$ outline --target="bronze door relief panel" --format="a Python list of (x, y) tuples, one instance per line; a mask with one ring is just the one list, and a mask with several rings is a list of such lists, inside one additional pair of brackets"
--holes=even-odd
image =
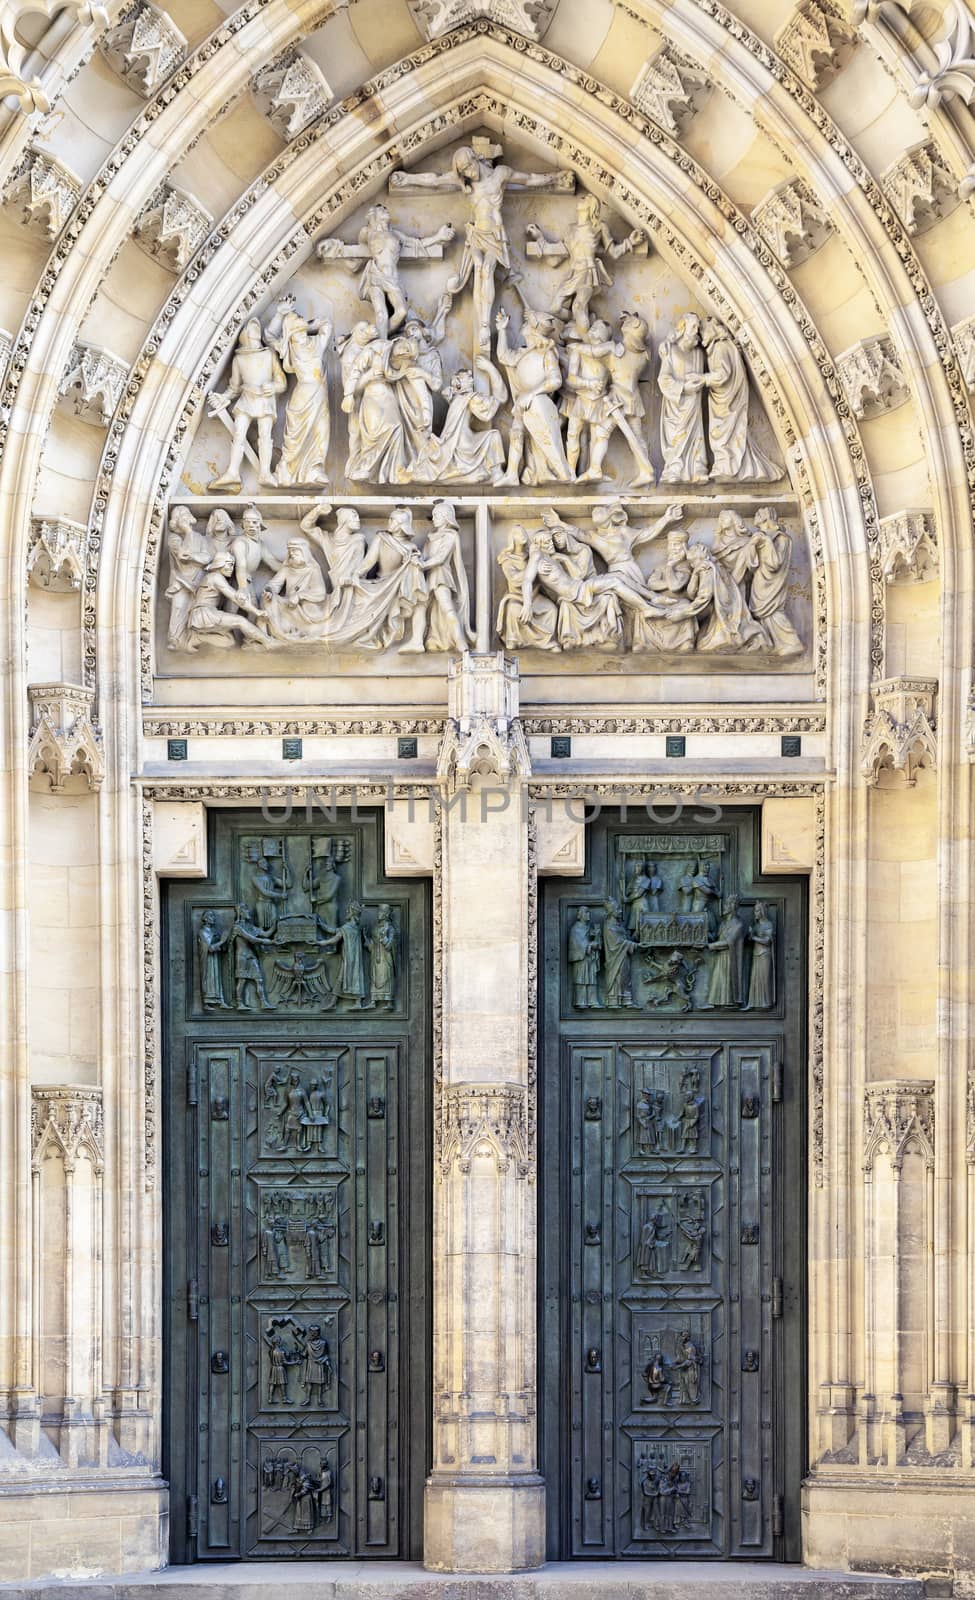
[(798, 1492), (803, 1466), (803, 1250), (804, 890), (792, 879), (759, 880), (754, 814), (729, 810), (712, 826), (591, 826), (586, 880), (548, 882), (543, 888), (542, 1119), (543, 1454), (548, 1467), (551, 1557), (798, 1557)]
[(168, 1188), (166, 1197), (168, 1466), (173, 1492), (173, 1559), (404, 1557), (418, 1554), (422, 1482), (429, 1459), (429, 1095), (428, 902), (423, 884), (383, 882), (380, 820), (375, 815), (323, 826), (278, 825), (239, 811), (212, 821), (210, 880), (169, 885), (166, 898)]

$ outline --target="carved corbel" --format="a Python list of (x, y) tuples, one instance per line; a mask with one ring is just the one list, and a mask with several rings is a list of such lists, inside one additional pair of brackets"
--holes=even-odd
[(455, 28), (476, 20), (483, 19), (503, 25), (537, 43), (551, 22), (558, 0), (409, 0), (410, 10), (418, 28), (428, 40), (432, 40)]
[(468, 787), (475, 775), (493, 778), (506, 785), (514, 778), (530, 776), (531, 762), (526, 739), (519, 718), (519, 672), (517, 663), (500, 652), (488, 654), (464, 653), (463, 657), (450, 659), (448, 670), (448, 719), (438, 755), (437, 775), (459, 788)]
[(100, 732), (93, 718), (94, 691), (80, 686), (60, 683), (28, 686), (32, 717), (27, 762), (28, 776), (46, 775), (49, 779), (52, 793), (63, 793), (69, 777), (84, 777), (90, 789), (97, 791), (104, 777), (104, 759)]
[(911, 146), (882, 176), (882, 184), (892, 204), (902, 219), (909, 234), (916, 235), (925, 231), (956, 208), (959, 198), (954, 177), (932, 140)]
[(159, 188), (136, 224), (134, 234), (137, 241), (153, 258), (172, 271), (182, 272), (212, 228), (213, 218), (193, 196), (172, 184), (166, 183)]
[(81, 179), (50, 152), (32, 145), (17, 165), (4, 190), (4, 201), (18, 209), (23, 223), (33, 232), (51, 242), (58, 237), (75, 206), (81, 191)]
[(73, 346), (67, 367), (58, 391), (61, 401), (70, 402), (75, 415), (100, 426), (107, 427), (119, 403), (128, 378), (128, 365), (109, 351), (79, 340)]
[(151, 98), (162, 83), (182, 60), (187, 48), (187, 40), (165, 12), (150, 0), (139, 0), (118, 25), (107, 32), (101, 40), (102, 50), (111, 66), (135, 92), (147, 99)]
[(64, 1087), (36, 1087), (32, 1091), (32, 1170), (38, 1173), (48, 1153), (56, 1153), (62, 1161), (66, 1172), (73, 1172), (80, 1158), (87, 1158), (99, 1176), (104, 1169), (102, 1088), (71, 1085)]
[(35, 586), (54, 593), (66, 593), (78, 591), (83, 581), (88, 543), (88, 530), (86, 526), (63, 518), (34, 517), (31, 523), (31, 532), (27, 558), (27, 580)]
[(939, 555), (934, 521), (930, 511), (909, 510), (886, 517), (879, 522), (878, 547), (884, 577), (887, 583), (902, 581), (925, 581), (937, 575), (939, 564)]
[(282, 140), (289, 142), (295, 138), (327, 109), (334, 97), (332, 90), (317, 64), (297, 49), (291, 49), (259, 71), (253, 81), (253, 93), (265, 110), (269, 121)]
[(951, 332), (961, 366), (963, 379), (969, 389), (975, 393), (975, 315), (953, 326)]
[(938, 684), (936, 679), (898, 677), (876, 682), (871, 688), (871, 708), (865, 723), (861, 769), (869, 784), (876, 785), (882, 770), (892, 770), (902, 774), (909, 786), (915, 784), (917, 770), (936, 767), (937, 749), (935, 707)]
[(444, 1135), (441, 1150), (441, 1165), (445, 1177), (455, 1164), (462, 1173), (469, 1173), (475, 1156), (483, 1154), (493, 1155), (499, 1172), (505, 1173), (512, 1167), (520, 1178), (532, 1175), (534, 1164), (527, 1129), (526, 1090), (517, 1086), (479, 1085), (462, 1084), (446, 1088), (444, 1099)]
[(836, 362), (838, 374), (851, 409), (858, 419), (868, 420), (897, 408), (908, 399), (908, 387), (893, 341), (886, 335), (875, 335), (862, 340), (839, 355)]
[(833, 231), (833, 226), (809, 186), (802, 179), (794, 178), (776, 185), (759, 203), (752, 212), (752, 220), (761, 235), (777, 257), (788, 268), (798, 265), (822, 246)]
[(856, 40), (839, 13), (821, 0), (801, 0), (795, 11), (774, 37), (775, 48), (782, 59), (812, 90), (819, 91), (841, 68)]
[(45, 113), (50, 110), (50, 103), (37, 76), (27, 80), (23, 70), (30, 48), (21, 43), (17, 35), (20, 22), (29, 15), (53, 19), (57, 13), (69, 13), (79, 25), (92, 23), (107, 27), (109, 22), (108, 12), (105, 6), (84, 0), (4, 0), (0, 10), (0, 100), (11, 96), (17, 98), (19, 111), (24, 114)]
[(702, 74), (677, 54), (669, 44), (665, 44), (642, 68), (630, 92), (630, 99), (636, 108), (673, 136), (680, 136), (687, 123), (700, 107), (710, 87)]

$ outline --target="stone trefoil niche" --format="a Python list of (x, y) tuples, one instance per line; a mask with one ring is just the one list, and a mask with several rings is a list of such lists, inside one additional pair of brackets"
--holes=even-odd
[(567, 171), (546, 167), (536, 154), (475, 135), (392, 175), (387, 188), (326, 236), (286, 285), (244, 321), (207, 398), (169, 509), (157, 600), (156, 671), (178, 700), (201, 678), (383, 676), (442, 679), (450, 652), (505, 648), (536, 678), (619, 671), (677, 681), (703, 673), (748, 677), (750, 696), (798, 699), (811, 692), (815, 626), (810, 555), (796, 493), (739, 343), (640, 232), (606, 208)]

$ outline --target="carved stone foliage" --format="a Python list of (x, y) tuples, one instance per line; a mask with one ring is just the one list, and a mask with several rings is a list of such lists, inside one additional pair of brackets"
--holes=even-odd
[(92, 690), (69, 684), (29, 685), (32, 718), (27, 763), (29, 776), (43, 775), (49, 778), (52, 792), (61, 794), (70, 778), (83, 777), (91, 789), (99, 788), (104, 776), (104, 760), (100, 732), (92, 717), (94, 697)]
[(301, 51), (292, 49), (259, 71), (255, 77), (253, 85), (255, 96), (266, 107), (268, 118), (277, 133), (286, 142), (295, 138), (328, 108), (333, 98), (333, 93), (322, 71), (314, 61)]
[(877, 1154), (887, 1154), (895, 1171), (901, 1170), (905, 1155), (911, 1152), (921, 1155), (929, 1171), (934, 1168), (934, 1083), (929, 1080), (887, 1080), (866, 1085), (864, 1093), (864, 1171), (872, 1175)]
[(975, 1165), (975, 1070), (969, 1073), (966, 1096), (966, 1159), (970, 1167)]
[(975, 315), (955, 325), (951, 330), (961, 366), (964, 381), (970, 390), (975, 391)]
[(924, 581), (937, 575), (939, 565), (939, 555), (934, 519), (929, 511), (912, 510), (894, 514), (881, 520), (878, 529), (878, 546), (884, 577), (888, 583), (900, 581)]
[(837, 73), (853, 42), (852, 34), (837, 11), (820, 0), (801, 0), (792, 15), (775, 36), (775, 46), (782, 59), (812, 88), (818, 91)]
[(108, 61), (130, 87), (146, 99), (151, 98), (164, 80), (171, 74), (186, 52), (187, 40), (163, 9), (151, 0), (137, 0), (124, 13), (119, 23), (102, 36), (101, 47)]
[(833, 231), (833, 226), (810, 187), (801, 178), (791, 178), (775, 186), (754, 209), (751, 220), (778, 258), (788, 268), (798, 265), (819, 249)]
[(531, 775), (531, 761), (519, 717), (519, 668), (502, 653), (479, 655), (466, 652), (458, 659), (451, 659), (448, 669), (448, 718), (438, 754), (437, 775), (460, 787), (467, 787), (475, 774), (492, 777), (505, 784), (515, 777)]
[(917, 144), (906, 151), (883, 175), (883, 186), (897, 212), (903, 219), (908, 232), (913, 235), (923, 232), (955, 208), (959, 199), (954, 177), (934, 143), (928, 141)]
[(409, 0), (410, 9), (418, 26), (428, 39), (433, 39), (463, 24), (483, 18), (501, 25), (536, 41), (543, 35), (556, 9), (556, 0)]
[[(632, 1010), (678, 1014), (716, 1010), (768, 1011), (776, 1005), (776, 910), (764, 899), (745, 906), (724, 860), (728, 836), (718, 833), (689, 839), (672, 833), (620, 837), (601, 901), (577, 904), (565, 927), (567, 1003), (573, 1011)], [(701, 1062), (684, 1068), (679, 1080), (660, 1079), (646, 1086), (633, 1112), (642, 1152), (694, 1153), (706, 1130), (705, 1102), (698, 1091), (706, 1070)]]
[(77, 591), (81, 588), (84, 575), (88, 543), (88, 530), (86, 526), (63, 518), (34, 517), (31, 523), (31, 532), (27, 558), (27, 574), (30, 583), (49, 592), (62, 593)]
[(35, 1171), (39, 1170), (47, 1155), (55, 1151), (68, 1172), (73, 1171), (81, 1157), (88, 1159), (97, 1173), (101, 1173), (104, 1164), (102, 1091), (100, 1087), (43, 1087), (32, 1089), (32, 1164)]
[(7, 204), (19, 210), (23, 223), (50, 242), (58, 237), (74, 207), (81, 191), (81, 181), (68, 167), (49, 152), (32, 145), (16, 167), (4, 190), (4, 199)]
[(630, 98), (639, 111), (649, 117), (673, 136), (679, 136), (700, 106), (708, 90), (707, 82), (700, 72), (682, 58), (669, 44), (665, 44), (641, 69), (630, 92)]
[(136, 224), (135, 237), (151, 256), (173, 271), (182, 272), (210, 230), (213, 219), (193, 196), (169, 183), (161, 186)]
[(837, 357), (837, 368), (849, 405), (857, 418), (867, 420), (892, 410), (908, 399), (908, 388), (898, 355), (891, 339), (886, 335), (874, 335), (859, 342)]
[(41, 16), (52, 20), (60, 14), (67, 13), (79, 24), (95, 23), (107, 27), (109, 20), (107, 7), (84, 0), (5, 0), (0, 12), (0, 100), (10, 96), (17, 98), (19, 112), (26, 114), (34, 112), (45, 113), (51, 109), (39, 78), (26, 79), (25, 66), (29, 50), (18, 38), (18, 25), (29, 16)]
[(128, 364), (111, 352), (78, 339), (74, 344), (59, 390), (60, 399), (71, 406), (74, 414), (98, 426), (107, 427), (119, 403), (129, 375)]
[(444, 1094), (444, 1131), (441, 1152), (441, 1166), (445, 1177), (455, 1166), (463, 1173), (468, 1173), (475, 1158), (483, 1153), (493, 1156), (500, 1173), (513, 1169), (518, 1177), (531, 1176), (534, 1170), (534, 1154), (528, 1138), (525, 1089), (517, 1086), (461, 1084), (447, 1087)]
[(919, 71), (911, 97), (912, 105), (919, 108), (936, 109), (943, 103), (957, 99), (969, 107), (975, 100), (975, 20), (964, 0), (947, 0), (943, 13), (943, 20), (947, 30), (944, 37), (932, 44), (936, 64)]
[(869, 784), (878, 784), (880, 772), (889, 769), (902, 774), (909, 786), (916, 782), (916, 772), (922, 768), (933, 768), (937, 761), (935, 706), (938, 686), (937, 679), (898, 677), (876, 682), (871, 688), (871, 708), (865, 723), (861, 769)]

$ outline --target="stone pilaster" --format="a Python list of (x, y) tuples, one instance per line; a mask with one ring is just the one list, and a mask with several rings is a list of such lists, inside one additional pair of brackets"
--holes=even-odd
[(442, 1060), (434, 1205), (434, 1453), (425, 1506), (425, 1565), (439, 1571), (516, 1571), (538, 1566), (544, 1560), (545, 1490), (536, 1465), (536, 1214), (531, 920), (535, 872), (518, 781), (509, 787), (483, 773), (454, 795), (442, 823), (439, 898), (442, 963)]

